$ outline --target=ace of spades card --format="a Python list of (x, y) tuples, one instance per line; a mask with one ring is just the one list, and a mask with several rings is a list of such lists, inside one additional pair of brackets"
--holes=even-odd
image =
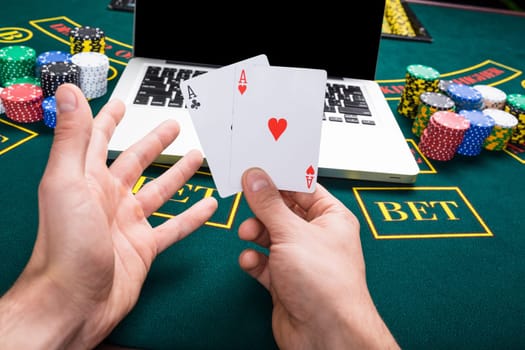
[(241, 94), (234, 94), (233, 105), (230, 181), (233, 186), (239, 185), (244, 171), (251, 167), (260, 167), (266, 171), (279, 189), (304, 192), (313, 192), (317, 181), (322, 121), (327, 75), (326, 70), (273, 66), (251, 66), (249, 67), (237, 67), (235, 76), (243, 76), (243, 81), (249, 88)]

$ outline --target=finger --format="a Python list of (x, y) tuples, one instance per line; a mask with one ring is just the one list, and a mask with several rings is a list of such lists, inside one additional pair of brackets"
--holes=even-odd
[(270, 237), (267, 231), (265, 226), (256, 218), (249, 218), (242, 223), (239, 227), (238, 232), (239, 238), (246, 241), (250, 241), (259, 245), (262, 247), (269, 248), (271, 242)]
[(181, 240), (200, 227), (211, 217), (218, 207), (218, 201), (213, 197), (206, 197), (193, 205), (188, 209), (155, 228), (156, 239), (157, 243), (157, 255), (173, 244)]
[(348, 211), (344, 204), (331, 194), (321, 185), (317, 183), (316, 190), (312, 193), (292, 192), (288, 194), (297, 207), (298, 208), (292, 209), (295, 213), (303, 212), (302, 216), (305, 220), (309, 221), (329, 211), (334, 211), (341, 210)]
[(174, 120), (169, 120), (162, 123), (136, 143), (120, 154), (110, 167), (110, 170), (115, 177), (119, 178), (123, 185), (127, 188), (131, 188), (135, 183), (137, 179), (148, 166), (157, 158), (160, 153), (174, 141), (180, 131), (178, 123)]
[(256, 168), (252, 168), (244, 172), (242, 179), (242, 186), (245, 198), (250, 208), (258, 219), (264, 224), (271, 235), (270, 240), (279, 239), (274, 235), (280, 236), (284, 234), (292, 234), (296, 231), (292, 225), (297, 222), (297, 217), (288, 207), (270, 178), (262, 169)]
[(115, 99), (105, 104), (93, 121), (92, 143), (88, 155), (88, 164), (92, 164), (94, 160), (98, 163), (100, 160), (104, 160), (104, 166), (107, 155), (107, 146), (113, 134), (116, 127), (121, 120), (125, 112), (125, 106), (122, 101)]
[(193, 150), (183, 157), (160, 176), (144, 185), (136, 194), (135, 197), (141, 205), (146, 217), (150, 215), (172, 197), (175, 192), (179, 189), (192, 177), (202, 164), (203, 158), (201, 153), (197, 150)]
[(79, 88), (73, 84), (66, 83), (59, 86), (55, 93), (57, 112), (57, 121), (46, 172), (61, 172), (66, 171), (71, 174), (79, 176), (83, 175), (85, 162), (92, 129), (92, 113), (89, 104)]
[(254, 278), (260, 283), (268, 290), (270, 289), (270, 274), (268, 266), (268, 257), (264, 254), (251, 249), (246, 249), (240, 254), (239, 259), (239, 264), (242, 269), (247, 273)]

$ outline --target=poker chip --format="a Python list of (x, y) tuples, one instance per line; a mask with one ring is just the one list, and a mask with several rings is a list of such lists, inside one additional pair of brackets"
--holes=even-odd
[(453, 81), (451, 80), (445, 80), (441, 79), (438, 84), (438, 88), (439, 92), (446, 95), (447, 93), (447, 89), (449, 85), (453, 83)]
[(419, 102), (417, 113), (412, 125), (412, 132), (417, 136), (421, 136), (422, 132), (426, 128), (430, 118), (432, 114), (438, 111), (455, 111), (455, 104), (453, 100), (447, 96), (441, 93), (437, 92), (425, 92), (420, 95), (420, 104)]
[(464, 135), (470, 126), (470, 122), (462, 116), (455, 112), (449, 111), (437, 111), (431, 116), (428, 124), (421, 136), (418, 147), (423, 154), (428, 158), (440, 161), (449, 161), (454, 157), (459, 146), (463, 140)]
[(411, 119), (415, 119), (420, 101), (420, 95), (425, 92), (439, 92), (439, 81), (440, 73), (435, 69), (431, 67), (419, 64), (414, 64), (407, 66), (406, 71), (404, 88), (396, 111), (401, 115)]
[[(3, 104), (0, 98), (0, 114), (2, 114), (6, 111), (5, 110), (3, 106)], [(1, 93), (3, 89), (4, 88), (0, 87), (0, 96), (1, 94)]]
[(45, 51), (38, 55), (36, 59), (35, 72), (36, 77), (40, 78), (41, 73), (41, 69), (43, 65), (48, 64), (55, 62), (70, 62), (72, 54), (58, 50), (54, 51)]
[(4, 83), (4, 87), (7, 87), (15, 84), (26, 83), (40, 86), (40, 79), (37, 78), (33, 76), (22, 76), (24, 77), (13, 78), (8, 80)]
[(494, 119), (490, 116), (479, 110), (462, 110), (457, 113), (469, 121), (470, 125), (465, 133), (461, 143), (458, 147), (456, 153), (466, 156), (476, 156), (480, 154), (483, 148), (485, 139), (490, 135), (495, 124)]
[(0, 49), (0, 85), (4, 85), (5, 82), (11, 79), (27, 76), (33, 76), (34, 74), (36, 55), (36, 51), (30, 47), (22, 45), (15, 45), (9, 46)]
[(81, 52), (72, 56), (71, 62), (78, 66), (80, 70), (79, 86), (83, 92), (86, 98), (90, 99), (102, 96), (107, 93), (107, 78), (109, 67), (109, 58), (104, 54), (96, 52)]
[(404, 8), (400, 0), (387, 0), (386, 3), (384, 14), (385, 19), (388, 24), (388, 26), (390, 33), (410, 37), (415, 37), (416, 33)]
[(37, 85), (21, 83), (23, 84), (15, 84), (5, 88), (0, 93), (0, 99), (4, 107), (6, 115), (10, 119), (20, 123), (30, 123), (42, 120), (43, 116), (42, 108), (43, 94), (42, 89)]
[(525, 95), (517, 93), (507, 95), (507, 102), (504, 107), (504, 111), (508, 112), (517, 118), (518, 122), (515, 128), (511, 137), (510, 142), (522, 145), (525, 144)]
[(470, 110), (481, 109), (483, 105), (483, 97), (481, 92), (472, 87), (465, 84), (457, 83), (452, 83), (447, 86), (447, 94), (454, 102), (456, 106), (456, 111), (465, 110)]
[(483, 146), (485, 150), (498, 151), (505, 149), (509, 141), (518, 122), (517, 118), (513, 115), (500, 109), (488, 108), (483, 110), (483, 113), (491, 117), (494, 121), (494, 126), (491, 132), (484, 141)]
[(479, 84), (481, 85), (474, 85), (473, 88), (477, 90), (481, 93), (483, 102), (482, 105), (482, 109), (489, 108), (503, 109), (504, 108), (507, 96), (505, 92), (493, 86), (485, 85)]
[(69, 35), (70, 49), (70, 53), (74, 55), (80, 52), (94, 52), (105, 53), (105, 34), (103, 30), (99, 28), (95, 27), (85, 26), (80, 27), (76, 27), (70, 30)]
[(42, 66), (40, 78), (42, 89), (45, 97), (53, 96), (59, 86), (65, 83), (72, 83), (80, 87), (80, 70), (78, 66), (71, 62), (53, 62)]
[(51, 128), (55, 128), (56, 126), (56, 100), (55, 96), (50, 96), (45, 98), (44, 98), (42, 103), (43, 115), (43, 120), (45, 125)]

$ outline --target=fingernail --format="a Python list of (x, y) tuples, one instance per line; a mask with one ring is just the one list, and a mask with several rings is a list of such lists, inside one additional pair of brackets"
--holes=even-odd
[(253, 192), (257, 192), (269, 186), (269, 183), (267, 177), (261, 170), (257, 169), (252, 169), (248, 171), (246, 179), (249, 189)]
[(66, 112), (71, 112), (77, 109), (77, 99), (75, 94), (69, 89), (62, 89), (64, 90), (60, 92), (60, 96), (59, 103), (57, 103), (57, 111), (61, 113)]

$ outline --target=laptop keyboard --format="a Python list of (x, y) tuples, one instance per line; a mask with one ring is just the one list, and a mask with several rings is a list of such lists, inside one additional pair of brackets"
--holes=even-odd
[(180, 82), (204, 73), (207, 71), (202, 70), (180, 69), (168, 67), (154, 66), (149, 66), (146, 71), (134, 101), (135, 104), (158, 106), (177, 107), (179, 108), (183, 106), (183, 96), (180, 90)]
[[(183, 96), (180, 90), (180, 82), (207, 72), (203, 70), (179, 69), (176, 68), (157, 66), (149, 66), (143, 79), (134, 101), (135, 104), (145, 105), (174, 107), (179, 108), (183, 106)], [(362, 91), (359, 86), (350, 85), (339, 83), (327, 83), (324, 113), (323, 120), (327, 121), (356, 124), (376, 125), (369, 108)]]

